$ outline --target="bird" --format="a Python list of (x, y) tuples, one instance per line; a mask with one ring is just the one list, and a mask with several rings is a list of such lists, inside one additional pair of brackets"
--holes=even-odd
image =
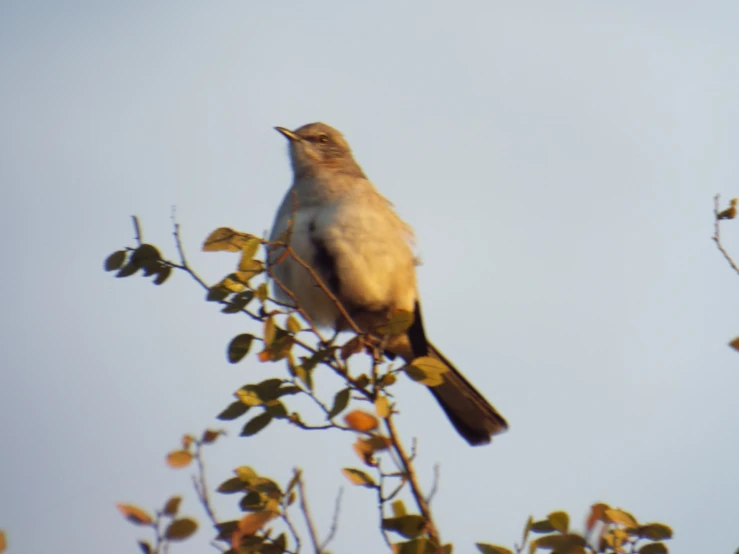
[[(429, 389), (458, 433), (472, 446), (489, 444), (494, 436), (506, 430), (508, 425), (505, 419), (442, 353), (426, 338), (418, 295), (413, 230), (396, 213), (391, 202), (381, 195), (355, 160), (349, 145), (341, 132), (319, 121), (291, 130), (281, 126), (274, 129), (288, 139), (293, 181), (276, 214), (270, 235), (270, 241), (281, 241), (288, 235), (291, 250), (316, 273), (363, 333), (371, 333), (399, 310), (411, 311), (415, 318), (407, 331), (394, 337), (384, 337), (385, 350), (391, 356), (399, 356), (408, 363), (419, 357), (429, 356), (441, 361), (446, 368), (442, 383)], [(347, 323), (335, 302), (317, 284), (311, 273), (290, 256), (269, 257), (274, 275), (317, 326), (340, 331), (347, 328)], [(275, 287), (275, 296), (282, 302), (295, 303), (282, 287)]]

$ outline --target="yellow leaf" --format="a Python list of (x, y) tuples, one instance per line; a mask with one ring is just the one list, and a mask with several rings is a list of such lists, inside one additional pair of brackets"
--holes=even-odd
[(257, 512), (248, 514), (239, 521), (238, 530), (242, 536), (249, 536), (254, 534), (267, 523), (278, 515), (278, 513), (273, 511), (267, 510), (268, 511)]
[(240, 271), (248, 271), (252, 268), (250, 263), (253, 259), (261, 243), (256, 237), (249, 237), (244, 243), (241, 248), (242, 254), (240, 261), (239, 268)]
[(134, 505), (126, 504), (119, 504), (115, 505), (125, 518), (132, 523), (139, 525), (150, 525), (153, 523), (153, 519), (148, 513)]
[(414, 319), (414, 313), (406, 310), (396, 310), (391, 317), (385, 324), (378, 326), (375, 330), (376, 333), (380, 335), (387, 335), (392, 336), (401, 334), (408, 330), (413, 323)]
[(387, 397), (383, 396), (378, 396), (375, 401), (375, 409), (378, 416), (383, 419), (387, 418), (390, 414), (390, 406)]
[(189, 465), (193, 458), (192, 454), (190, 452), (183, 450), (179, 450), (171, 452), (167, 455), (167, 463), (170, 467), (178, 469), (186, 467)]
[(190, 518), (181, 518), (173, 521), (167, 528), (165, 532), (165, 537), (170, 540), (183, 540), (191, 536), (196, 531), (198, 526), (196, 521)]
[(376, 486), (372, 478), (361, 470), (350, 468), (343, 468), (342, 473), (348, 478), (350, 482), (356, 485), (363, 486), (369, 488), (375, 488)]
[(206, 239), (201, 249), (206, 252), (223, 251), (236, 252), (242, 249), (248, 240), (252, 238), (251, 235), (244, 234), (225, 227), (214, 230)]
[(379, 422), (375, 416), (366, 412), (359, 410), (354, 410), (345, 416), (344, 419), (348, 426), (354, 430), (362, 432), (367, 432), (377, 428)]

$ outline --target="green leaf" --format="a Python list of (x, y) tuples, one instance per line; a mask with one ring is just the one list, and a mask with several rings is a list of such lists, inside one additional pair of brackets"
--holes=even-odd
[(278, 400), (273, 400), (266, 403), (265, 408), (267, 412), (275, 419), (283, 419), (287, 417), (287, 410), (284, 404)]
[(478, 550), (483, 554), (515, 554), (511, 550), (504, 547), (490, 544), (482, 543), (476, 543)]
[(289, 315), (287, 319), (286, 324), (287, 330), (294, 334), (295, 334), (301, 331), (302, 327), (298, 320), (293, 315)]
[(530, 528), (532, 532), (537, 533), (549, 533), (555, 531), (555, 529), (548, 520), (541, 520), (532, 523)]
[(235, 295), (231, 302), (227, 304), (221, 311), (224, 313), (229, 314), (240, 313), (254, 297), (254, 293), (251, 291), (245, 291), (236, 295)]
[(220, 493), (225, 494), (232, 494), (244, 491), (247, 484), (242, 480), (237, 477), (233, 477), (220, 484), (216, 490)]
[(444, 382), (443, 375), (449, 369), (446, 365), (438, 359), (427, 356), (414, 359), (411, 364), (404, 367), (406, 374), (413, 380), (430, 387), (438, 386)]
[(172, 272), (172, 268), (167, 265), (162, 265), (157, 273), (157, 277), (153, 280), (153, 284), (157, 285), (157, 286), (161, 285), (168, 279)]
[(641, 537), (656, 541), (659, 541), (672, 538), (673, 532), (670, 527), (661, 523), (651, 523), (646, 525), (645, 525), (638, 528), (638, 533)]
[(233, 520), (215, 524), (215, 527), (218, 531), (217, 540), (224, 540), (230, 542), (230, 538), (233, 533), (238, 527), (238, 520)]
[(382, 335), (393, 336), (401, 334), (407, 331), (413, 323), (414, 319), (414, 313), (406, 310), (397, 310), (391, 317), (388, 322), (382, 325), (378, 326), (375, 330), (378, 335)]
[(219, 302), (223, 300), (231, 294), (231, 291), (230, 291), (219, 283), (211, 287), (208, 292), (206, 296), (206, 300), (212, 302)]
[(277, 399), (279, 396), (279, 390), (284, 382), (284, 380), (277, 378), (272, 378), (261, 382), (255, 386), (255, 390), (261, 400), (265, 402)]
[(233, 420), (245, 414), (250, 407), (239, 400), (232, 403), (217, 416), (217, 419), (225, 421)]
[(248, 334), (240, 334), (231, 340), (227, 349), (228, 361), (233, 364), (238, 362), (244, 358), (248, 353), (255, 336)]
[(265, 503), (260, 493), (252, 491), (247, 494), (240, 500), (239, 505), (242, 511), (261, 511), (264, 507)]
[(132, 275), (136, 273), (140, 268), (136, 265), (130, 262), (122, 267), (115, 276), (117, 278), (124, 278)]
[(197, 522), (190, 518), (182, 518), (173, 521), (167, 528), (165, 532), (165, 537), (169, 540), (175, 540), (177, 541), (186, 539), (196, 532), (198, 527)]
[(121, 250), (113, 253), (109, 255), (104, 264), (105, 271), (113, 271), (118, 269), (122, 267), (126, 259), (126, 251)]
[(396, 543), (393, 544), (393, 554), (436, 554), (439, 550), (432, 541), (425, 537), (411, 540), (406, 542)]
[(386, 518), (382, 520), (382, 528), (386, 530), (398, 533), (407, 538), (414, 538), (419, 536), (426, 529), (426, 520), (420, 515), (406, 515), (398, 517)]
[(529, 551), (532, 552), (539, 548), (547, 550), (555, 550), (568, 553), (572, 551), (574, 554), (584, 552), (582, 548), (586, 545), (586, 541), (582, 536), (574, 534), (555, 534), (543, 536), (535, 540), (530, 543)]
[(362, 471), (357, 469), (351, 468), (343, 468), (342, 472), (350, 481), (353, 484), (369, 488), (376, 488), (377, 486), (374, 481), (369, 475)]
[(272, 416), (269, 412), (265, 412), (251, 419), (244, 427), (240, 435), (243, 436), (252, 436), (258, 433), (266, 427), (272, 420)]
[(556, 511), (548, 514), (548, 520), (553, 528), (561, 533), (567, 533), (569, 526), (569, 517), (567, 513), (563, 511)]
[(163, 511), (165, 515), (172, 516), (176, 515), (179, 510), (180, 502), (181, 504), (182, 497), (178, 496), (172, 496), (166, 503), (164, 507)]
[(348, 387), (338, 392), (335, 396), (332, 408), (331, 409), (328, 414), (328, 418), (334, 418), (344, 410), (347, 406), (349, 402), (350, 398), (351, 391)]
[(161, 259), (161, 256), (157, 248), (150, 244), (142, 244), (131, 254), (131, 263), (136, 265), (139, 267), (146, 267), (153, 261), (157, 261)]
[(653, 542), (655, 543), (650, 543), (643, 546), (638, 550), (638, 554), (667, 554), (668, 550), (667, 546), (661, 542)]

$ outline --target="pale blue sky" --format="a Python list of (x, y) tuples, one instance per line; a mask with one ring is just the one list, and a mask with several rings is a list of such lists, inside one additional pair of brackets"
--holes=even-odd
[[(54, 2), (6, 0), (0, 4), (0, 253), (5, 268), (0, 286), (0, 463), (0, 526), (9, 532), (10, 553), (133, 551), (139, 533), (113, 509), (117, 500), (155, 506), (175, 492), (188, 494), (182, 510), (202, 518), (186, 474), (165, 469), (162, 458), (182, 434), (210, 426), (234, 389), (282, 370), (252, 360), (233, 367), (224, 360), (225, 343), (251, 326), (244, 318), (222, 315), (183, 274), (157, 289), (141, 279), (117, 280), (100, 270), (106, 254), (131, 242), (130, 213), (140, 215), (146, 237), (171, 254), (169, 208), (176, 204), (191, 262), (212, 282), (235, 263), (230, 256), (198, 252), (205, 234), (222, 225), (259, 233), (267, 228), (290, 179), (284, 138), (271, 129), (321, 120), (343, 130), (367, 174), (415, 228), (424, 265), (418, 270), (426, 323), (436, 342), (508, 418), (512, 429), (487, 448), (470, 449), (457, 437), (425, 390), (407, 382), (399, 387), (402, 432), (419, 438), (419, 471), (427, 486), (437, 461), (443, 475), (434, 506), (443, 537), (469, 553), (475, 540), (512, 545), (529, 515), (567, 508), (578, 525), (595, 500), (626, 508), (643, 520), (663, 520), (675, 528), (674, 552), (729, 552), (738, 547), (739, 355), (725, 345), (739, 333), (739, 282), (710, 242), (712, 194), (739, 195), (739, 4), (732, 0), (700, 2), (372, 2)], [(315, 514), (326, 531), (344, 465), (358, 465), (347, 436), (306, 435), (278, 425), (254, 439), (230, 439), (210, 451), (210, 481), (217, 484), (236, 465), (249, 464), (284, 482), (296, 462), (306, 470)], [(374, 500), (365, 489), (347, 488), (335, 552), (380, 552)], [(173, 552), (206, 552), (209, 529)], [(731, 221), (724, 228), (726, 245), (739, 256), (739, 227)], [(218, 502), (220, 516), (229, 517), (232, 497)]]

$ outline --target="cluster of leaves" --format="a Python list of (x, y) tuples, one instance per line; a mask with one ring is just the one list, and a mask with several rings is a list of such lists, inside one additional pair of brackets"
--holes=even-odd
[[(545, 519), (536, 521), (530, 516), (524, 529), (521, 544), (515, 547), (515, 553), (520, 554), (528, 548), (529, 554), (539, 551), (550, 551), (554, 554), (665, 554), (669, 551), (663, 541), (672, 538), (672, 529), (663, 523), (640, 524), (633, 515), (623, 510), (613, 508), (603, 503), (597, 503), (592, 506), (585, 525), (585, 533), (581, 534), (570, 529), (570, 517), (565, 511), (553, 511)], [(515, 554), (512, 550), (501, 546), (484, 543), (477, 543), (478, 550), (483, 554)], [(532, 534), (541, 536), (532, 539)]]
[[(350, 483), (371, 490), (379, 508), (380, 531), (389, 547), (397, 554), (452, 553), (452, 545), (441, 543), (425, 496), (414, 473), (415, 447), (409, 456), (394, 428), (395, 405), (392, 388), (400, 372), (428, 387), (443, 383), (444, 364), (427, 356), (396, 368), (385, 357), (379, 337), (404, 333), (414, 321), (412, 313), (399, 311), (370, 335), (357, 333), (340, 345), (337, 335), (327, 341), (301, 308), (270, 298), (267, 278), (281, 288), (269, 265), (256, 256), (264, 248), (264, 259), (292, 256), (303, 265), (286, 242), (274, 243), (226, 228), (217, 229), (206, 239), (202, 250), (240, 253), (237, 269), (210, 287), (186, 263), (176, 224), (175, 233), (180, 263), (163, 259), (157, 248), (141, 241), (139, 224), (135, 218), (138, 246), (114, 252), (105, 262), (105, 269), (125, 278), (141, 270), (161, 285), (175, 268), (185, 272), (207, 290), (206, 300), (220, 305), (224, 314), (243, 314), (261, 326), (261, 332), (245, 332), (233, 338), (227, 348), (227, 360), (234, 364), (244, 360), (255, 344), (259, 345), (258, 360), (263, 363), (283, 362), (284, 376), (244, 385), (233, 394), (234, 400), (216, 417), (226, 422), (249, 415), (239, 434), (246, 437), (260, 433), (276, 420), (310, 431), (336, 430), (355, 434), (353, 448), (363, 467), (346, 467), (341, 470)], [(248, 466), (240, 466), (215, 491), (237, 496), (241, 518), (221, 521), (214, 514), (205, 480), (202, 448), (216, 440), (223, 432), (207, 430), (199, 438), (184, 436), (181, 447), (167, 454), (167, 464), (176, 469), (197, 465), (193, 478), (196, 493), (217, 531), (216, 540), (228, 544), (228, 554), (300, 552), (301, 540), (289, 516), (297, 497), (315, 552), (322, 552), (335, 531), (336, 517), (328, 539), (320, 544), (303, 495), (302, 474), (297, 468), (285, 488)], [(593, 506), (585, 537), (569, 530), (568, 514), (555, 511), (542, 521), (529, 520), (517, 553), (547, 549), (557, 554), (637, 552), (647, 554), (667, 552), (662, 540), (670, 537), (672, 532), (662, 524), (639, 525), (628, 513), (600, 504)], [(182, 540), (195, 532), (197, 525), (191, 518), (176, 518), (180, 497), (174, 497), (153, 517), (131, 504), (118, 507), (134, 524), (150, 526), (155, 532), (155, 543), (139, 542), (145, 554), (165, 552), (169, 541)], [(328, 399), (321, 398), (314, 385), (314, 371), (321, 366), (341, 382)], [(318, 416), (302, 414), (291, 408), (291, 397), (306, 397), (318, 412)], [(511, 549), (478, 542), (478, 549), (485, 554), (511, 554)], [(418, 513), (406, 511), (403, 494), (413, 500)], [(353, 357), (364, 352), (361, 370), (354, 371)], [(363, 403), (371, 409), (349, 409), (352, 403)], [(316, 284), (330, 294), (315, 273)], [(597, 541), (589, 539), (598, 528)]]

